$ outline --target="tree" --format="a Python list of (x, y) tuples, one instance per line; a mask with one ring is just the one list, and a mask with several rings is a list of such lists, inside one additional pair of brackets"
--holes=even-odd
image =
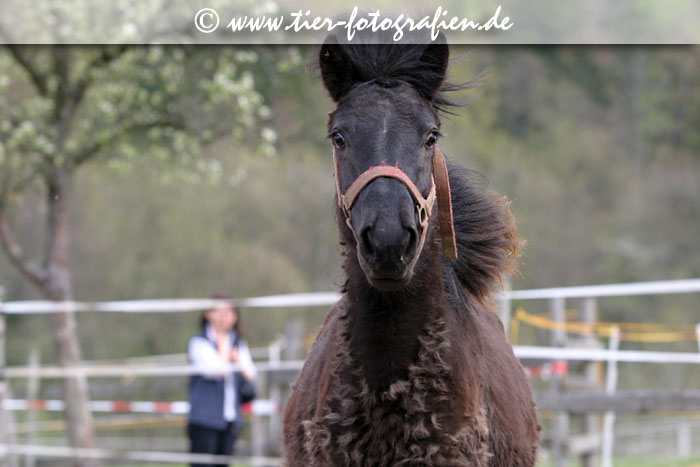
[[(0, 243), (10, 262), (51, 301), (72, 301), (73, 293), (69, 260), (70, 228), (68, 218), (71, 184), (82, 166), (93, 161), (102, 161), (117, 169), (126, 167), (137, 158), (150, 158), (162, 164), (170, 175), (219, 178), (221, 169), (216, 160), (206, 160), (200, 153), (201, 146), (226, 134), (237, 142), (254, 146), (267, 155), (274, 154), (275, 131), (257, 125), (269, 115), (261, 94), (256, 90), (254, 75), (250, 70), (260, 58), (256, 51), (228, 48), (149, 47), (108, 46), (90, 47), (53, 46), (30, 47), (7, 45), (0, 52)], [(41, 192), (45, 205), (44, 251), (40, 262), (26, 254), (19, 239), (13, 234), (12, 220), (17, 198), (30, 191)], [(87, 380), (83, 377), (63, 379), (69, 440), (74, 447), (94, 447)], [(58, 364), (66, 366), (78, 365), (81, 359), (74, 314), (68, 310), (52, 314)], [(83, 460), (79, 465), (96, 465)]]

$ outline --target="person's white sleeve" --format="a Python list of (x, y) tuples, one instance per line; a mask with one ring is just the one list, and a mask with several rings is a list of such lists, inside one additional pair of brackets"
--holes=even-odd
[(205, 377), (212, 379), (220, 379), (224, 377), (226, 366), (212, 344), (202, 337), (197, 336), (190, 339), (188, 346), (188, 352), (190, 360), (193, 364), (201, 369), (200, 374)]
[(257, 370), (253, 362), (248, 345), (245, 341), (241, 341), (238, 346), (239, 348), (238, 352), (239, 360), (238, 362), (242, 370), (250, 374), (255, 378), (257, 375)]

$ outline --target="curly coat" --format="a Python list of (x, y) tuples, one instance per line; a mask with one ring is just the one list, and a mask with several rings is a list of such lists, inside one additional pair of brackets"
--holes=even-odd
[[(318, 466), (535, 466), (540, 429), (531, 391), (521, 366), (506, 339), (502, 325), (495, 312), (490, 290), (513, 270), (521, 246), (507, 200), (477, 183), (472, 173), (450, 163), (449, 170), (458, 254), (457, 260), (443, 260), (436, 219), (431, 219), (430, 231), (409, 286), (394, 292), (383, 292), (370, 287), (358, 263), (355, 241), (339, 210), (337, 217), (347, 277), (342, 298), (326, 317), (287, 404), (284, 416), (284, 442), (288, 465), (295, 467)], [(360, 82), (402, 79), (402, 73), (409, 73), (408, 83), (418, 87), (435, 76), (432, 63), (424, 80), (414, 74), (422, 67), (412, 62), (426, 55), (414, 47), (366, 46), (344, 50), (355, 68), (351, 73)], [(339, 101), (345, 91), (325, 80), (333, 99)], [(435, 100), (436, 110), (450, 102), (441, 96)]]

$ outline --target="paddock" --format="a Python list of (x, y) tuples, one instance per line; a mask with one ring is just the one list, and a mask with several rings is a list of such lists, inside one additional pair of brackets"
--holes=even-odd
[[(583, 465), (612, 465), (616, 457), (663, 455), (667, 459), (682, 459), (700, 455), (700, 390), (691, 388), (617, 389), (618, 365), (683, 365), (695, 372), (700, 361), (699, 352), (619, 350), (620, 332), (612, 331), (605, 349), (595, 333), (599, 301), (607, 297), (700, 293), (700, 279), (688, 280), (547, 289), (504, 291), (498, 295), (500, 315), (512, 339), (514, 325), (523, 326), (523, 303), (533, 307), (537, 300), (546, 302), (549, 316), (538, 315), (544, 326), (538, 331), (550, 334), (550, 346), (514, 345), (515, 353), (526, 368), (533, 384), (541, 422), (545, 428), (540, 456), (542, 465), (568, 466), (576, 458)], [(226, 458), (187, 454), (184, 432), (177, 436), (189, 407), (185, 400), (130, 400), (128, 391), (114, 400), (91, 400), (97, 431), (118, 434), (98, 437), (98, 449), (75, 449), (56, 443), (61, 437), (53, 437), (53, 443), (37, 443), (49, 433), (62, 433), (61, 421), (37, 421), (38, 412), (61, 412), (63, 400), (36, 398), (42, 382), (79, 375), (89, 378), (94, 386), (122, 380), (176, 383), (199, 369), (187, 364), (185, 354), (142, 357), (119, 361), (91, 361), (73, 369), (39, 364), (5, 367), (2, 359), (2, 457), (6, 465), (42, 465), (42, 461), (84, 457), (104, 459), (106, 465), (147, 464), (183, 464), (188, 462), (225, 461), (238, 465), (267, 466), (282, 465), (279, 440), (281, 411), (291, 384), (303, 364), (303, 337), (300, 328), (291, 321), (283, 337), (265, 347), (252, 349), (259, 373), (259, 398), (244, 409), (251, 428), (240, 448), (244, 455)], [(5, 353), (5, 315), (46, 314), (67, 309), (82, 313), (176, 313), (204, 309), (216, 301), (197, 299), (172, 299), (105, 302), (56, 303), (40, 301), (0, 302), (0, 349)], [(246, 308), (308, 309), (331, 306), (339, 296), (330, 292), (243, 298), (235, 303)], [(694, 339), (700, 352), (700, 323), (684, 323), (686, 340)], [(657, 323), (639, 323), (661, 338), (671, 332)], [(136, 443), (124, 430), (146, 433)], [(20, 395), (11, 389), (18, 383), (24, 389)], [(577, 305), (567, 312), (567, 300)], [(167, 432), (160, 440), (157, 431)]]

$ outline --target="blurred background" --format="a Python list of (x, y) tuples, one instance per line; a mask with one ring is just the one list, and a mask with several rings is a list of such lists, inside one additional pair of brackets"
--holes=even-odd
[[(0, 48), (0, 219), (6, 230), (0, 272), (5, 301), (68, 298), (84, 301), (207, 297), (222, 290), (238, 298), (301, 292), (337, 291), (342, 281), (334, 216), (332, 159), (325, 129), (327, 114), (333, 107), (311, 62), (316, 50), (309, 46), (21, 47)], [(699, 278), (700, 270), (700, 50), (696, 47), (454, 47), (450, 78), (457, 83), (480, 76), (481, 87), (454, 97), (470, 104), (443, 119), (441, 146), (449, 158), (483, 174), (483, 183), (510, 198), (521, 236), (527, 241), (512, 290), (582, 285)], [(198, 311), (166, 314), (79, 313), (76, 318), (81, 360), (102, 362), (158, 356), (183, 363), (187, 340), (198, 329)], [(700, 425), (697, 412), (622, 414), (616, 420), (615, 466), (685, 466), (700, 464)], [(597, 322), (649, 323), (671, 332), (700, 322), (698, 292), (687, 294), (607, 298), (597, 301)], [(116, 449), (187, 450), (182, 415), (121, 419), (113, 414), (96, 414), (96, 445)], [(301, 342), (300, 359), (312, 341), (328, 307), (242, 308), (242, 322), (250, 345), (261, 361), (290, 329)], [(27, 366), (31, 355), (43, 365), (57, 364), (55, 329), (58, 324), (46, 315), (8, 315), (6, 319), (6, 365)], [(186, 377), (91, 379), (92, 400), (186, 401)], [(621, 363), (618, 389), (696, 389), (700, 384), (698, 365)], [(698, 343), (691, 332), (676, 340), (622, 340), (622, 350), (698, 352)], [(60, 412), (38, 412), (37, 444), (61, 445), (66, 437)], [(30, 398), (28, 381), (13, 379), (8, 383), (15, 399), (61, 399), (60, 380), (43, 380)], [(241, 452), (252, 453), (256, 442), (265, 446), (258, 454), (280, 456), (278, 433), (272, 423), (259, 430), (265, 441), (252, 440), (253, 423), (249, 423), (241, 444)], [(551, 329), (520, 323), (514, 345), (549, 345)], [(46, 266), (54, 261), (65, 274), (48, 283), (35, 280), (31, 262)], [(547, 301), (513, 301), (511, 306), (533, 316), (549, 312)], [(14, 412), (20, 440), (29, 412)], [(609, 346), (609, 333), (588, 338), (602, 348)], [(547, 375), (533, 375), (535, 388), (548, 387)], [(546, 444), (541, 465), (554, 465)], [(60, 465), (58, 460), (37, 458), (36, 465)], [(65, 246), (65, 262), (53, 255)], [(549, 414), (542, 412), (544, 427), (549, 430)], [(601, 365), (592, 370), (603, 381)]]

